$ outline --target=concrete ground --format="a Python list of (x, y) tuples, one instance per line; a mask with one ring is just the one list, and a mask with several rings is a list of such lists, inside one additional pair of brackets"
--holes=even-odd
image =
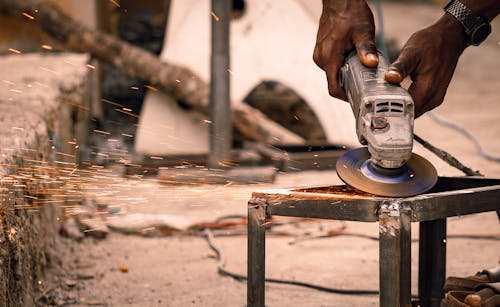
[[(205, 240), (198, 237), (169, 237), (149, 238), (112, 232), (107, 239), (100, 241), (85, 240), (79, 244), (69, 241), (61, 251), (65, 269), (70, 273), (88, 275), (93, 279), (80, 280), (71, 293), (80, 299), (80, 305), (104, 303), (110, 306), (244, 306), (246, 302), (246, 284), (217, 274), (216, 261)], [(98, 183), (85, 187), (88, 197), (96, 197), (98, 202), (120, 206), (122, 212), (135, 213), (178, 214), (210, 221), (220, 216), (246, 213), (246, 204), (252, 192), (262, 189), (297, 186), (330, 185), (340, 183), (334, 171), (309, 171), (290, 174), (280, 174), (274, 184), (246, 186), (163, 186), (156, 179), (140, 180), (125, 180), (108, 176)], [(290, 246), (291, 237), (270, 237), (267, 242), (267, 277), (289, 279), (345, 289), (378, 289), (378, 243), (364, 238), (342, 237), (307, 241)], [(500, 156), (500, 103), (500, 62), (498, 58), (500, 50), (500, 20), (495, 20), (492, 36), (479, 48), (470, 47), (462, 56), (444, 104), (435, 113), (468, 129), (490, 153)], [(415, 130), (420, 136), (454, 155), (467, 165), (483, 172), (486, 176), (500, 178), (500, 163), (490, 162), (479, 156), (472, 143), (455, 131), (437, 124), (426, 115), (417, 120)], [(477, 239), (448, 239), (447, 244), (447, 275), (470, 275), (481, 269), (498, 265), (500, 258), (500, 242)], [(266, 293), (268, 306), (378, 306), (378, 296), (354, 296), (330, 294), (294, 286), (267, 284)], [(441, 10), (436, 6), (384, 3), (387, 37), (396, 38), (401, 44), (415, 30), (427, 25), (440, 16)], [(485, 213), (448, 219), (448, 234), (484, 234), (499, 235), (500, 229), (496, 213)], [(228, 269), (241, 274), (246, 274), (246, 236), (215, 239), (226, 259)], [(416, 151), (431, 160), (441, 175), (461, 175), (459, 171), (453, 169), (417, 145)], [(378, 227), (376, 223), (347, 222), (347, 231), (377, 236)], [(418, 245), (412, 244), (412, 293), (417, 291)], [(313, 224), (327, 229), (339, 227), (339, 222), (332, 221)], [(413, 237), (418, 238), (418, 225), (413, 225)], [(127, 266), (128, 273), (121, 272), (118, 266)]]

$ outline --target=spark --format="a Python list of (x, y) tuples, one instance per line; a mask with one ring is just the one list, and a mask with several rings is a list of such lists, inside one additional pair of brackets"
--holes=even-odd
[(125, 107), (125, 106), (113, 101), (106, 99), (102, 98), (101, 101), (102, 102), (108, 103), (119, 107), (123, 107), (121, 108)]
[(20, 127), (14, 127), (16, 126), (12, 127), (12, 129), (17, 130), (24, 130), (24, 128)]
[(130, 88), (134, 90), (139, 90), (139, 87), (133, 86)]
[(103, 134), (105, 135), (109, 135), (112, 133), (104, 131), (95, 129), (93, 131), (97, 133)]
[(35, 18), (35, 17), (25, 12), (23, 12), (22, 15), (31, 20), (34, 20)]
[(74, 66), (77, 66), (75, 64), (67, 60), (64, 60), (64, 63)]
[(219, 21), (220, 19), (212, 10), (211, 14), (215, 21)]
[(10, 228), (10, 229), (8, 233), (8, 239), (11, 241), (13, 241), (15, 238), (16, 233), (17, 235), (17, 229), (14, 227)]
[(23, 53), (19, 50), (13, 48), (9, 48), (8, 51), (18, 54), (19, 54)]
[(155, 92), (159, 90), (155, 87), (151, 85), (144, 85), (145, 88), (146, 86), (146, 88)]
[(181, 83), (181, 80), (177, 79), (176, 78), (175, 82), (180, 83)]
[(203, 121), (208, 124), (212, 124), (212, 121), (207, 119), (203, 120)]
[(94, 70), (96, 68), (94, 67), (96, 66), (89, 64), (84, 65), (90, 69)]
[(42, 46), (41, 44), (41, 48), (47, 50), (53, 50), (53, 47), (50, 45), (43, 44)]
[(127, 137), (133, 138), (133, 135), (128, 134), (124, 133), (123, 133), (120, 135)]
[(56, 152), (56, 154), (69, 157), (75, 157), (77, 156), (73, 155), (61, 152)]
[(17, 93), (22, 93), (23, 91), (22, 90), (14, 89), (10, 89), (9, 91)]
[(124, 111), (131, 112), (132, 112), (132, 109), (126, 108), (125, 107), (121, 109)]
[(139, 118), (139, 116), (133, 113), (124, 111), (125, 110), (118, 109), (114, 109), (114, 110), (119, 112), (136, 118)]
[(150, 159), (159, 160), (163, 160), (164, 158), (163, 157), (151, 156)]
[(234, 72), (230, 69), (228, 67), (227, 71), (232, 75), (234, 75)]
[(54, 74), (58, 74), (59, 73), (55, 71), (45, 67), (41, 67), (41, 65), (39, 68), (46, 71), (50, 72)]
[(112, 4), (119, 8), (121, 7), (119, 3), (115, 0), (109, 0)]

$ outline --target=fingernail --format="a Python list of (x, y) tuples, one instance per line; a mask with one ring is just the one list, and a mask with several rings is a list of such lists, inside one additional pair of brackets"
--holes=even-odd
[(374, 54), (371, 53), (367, 54), (365, 58), (366, 58), (367, 63), (370, 66), (374, 66), (378, 65), (378, 57)]
[(401, 78), (401, 74), (397, 71), (393, 69), (386, 70), (385, 77), (387, 81), (396, 83), (401, 82), (402, 76)]

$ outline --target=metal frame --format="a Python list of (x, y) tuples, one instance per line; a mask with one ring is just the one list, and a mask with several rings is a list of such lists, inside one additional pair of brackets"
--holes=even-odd
[(223, 168), (226, 161), (230, 160), (230, 152), (232, 145), (232, 129), (230, 105), (230, 75), (229, 71), (230, 65), (230, 32), (231, 2), (228, 0), (211, 0), (211, 6), (213, 17), (211, 23), (211, 55), (210, 104), (211, 116), (212, 122), (210, 126), (210, 143), (209, 166), (213, 168)]
[(500, 179), (461, 177), (440, 177), (435, 187), (427, 194), (406, 198), (384, 198), (362, 193), (344, 186), (279, 190), (253, 194), (248, 206), (248, 267), (247, 306), (265, 306), (265, 243), (266, 219), (274, 215), (371, 222), (379, 222), (380, 278), (380, 306), (411, 306), (411, 222), (420, 222), (419, 261), (419, 302), (421, 306), (438, 306), (444, 294), (442, 288), (445, 278), (446, 256), (446, 217), (500, 210)]

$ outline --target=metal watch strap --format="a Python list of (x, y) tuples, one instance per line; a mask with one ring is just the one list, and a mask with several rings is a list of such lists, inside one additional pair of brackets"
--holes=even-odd
[(474, 45), (478, 45), (488, 36), (489, 32), (483, 38), (476, 42), (477, 37), (475, 34), (477, 29), (483, 26), (490, 27), (489, 22), (480, 16), (479, 16), (472, 11), (465, 5), (459, 1), (455, 0), (450, 0), (443, 9), (456, 18), (463, 26), (468, 37), (468, 43)]
[(462, 3), (458, 1), (454, 0), (453, 0), (449, 2), (449, 3), (445, 8), (445, 10), (455, 17), (466, 29), (471, 29), (475, 22), (475, 14), (466, 6)]

